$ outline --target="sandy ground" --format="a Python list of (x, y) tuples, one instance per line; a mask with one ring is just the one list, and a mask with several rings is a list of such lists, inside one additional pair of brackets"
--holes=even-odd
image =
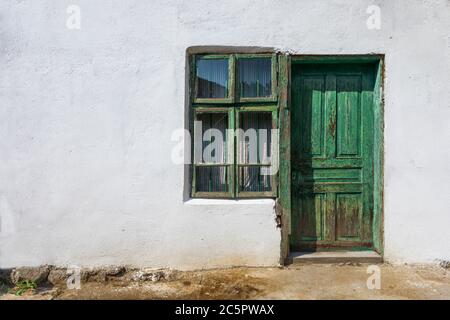
[(130, 281), (116, 280), (102, 283), (96, 282), (82, 283), (80, 290), (69, 290), (65, 286), (48, 288), (43, 287), (18, 297), (3, 290), (0, 299), (450, 299), (450, 269), (446, 269), (436, 266), (394, 266), (386, 264), (379, 265), (381, 272), (381, 289), (368, 289), (367, 282), (369, 275), (367, 269), (368, 265), (298, 265), (281, 268), (240, 268), (184, 272), (178, 272), (176, 278), (169, 280), (136, 282)]

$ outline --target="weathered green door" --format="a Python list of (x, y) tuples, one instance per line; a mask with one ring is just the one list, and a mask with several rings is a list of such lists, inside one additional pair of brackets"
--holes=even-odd
[(372, 248), (373, 193), (373, 128), (374, 124), (373, 95), (375, 76), (375, 68), (371, 64), (293, 64), (292, 69), (291, 104), (292, 108), (291, 132), (292, 168), (292, 214), (291, 251), (330, 249)]

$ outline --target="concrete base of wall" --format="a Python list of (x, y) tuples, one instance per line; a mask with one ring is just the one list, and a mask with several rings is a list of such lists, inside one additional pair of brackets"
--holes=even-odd
[(335, 251), (333, 252), (295, 252), (291, 253), (288, 259), (287, 263), (291, 264), (312, 263), (383, 263), (383, 258), (379, 254), (373, 251)]

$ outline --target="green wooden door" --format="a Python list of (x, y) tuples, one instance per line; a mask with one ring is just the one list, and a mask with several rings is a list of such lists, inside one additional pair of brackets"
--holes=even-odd
[(372, 65), (356, 64), (294, 64), (292, 68), (291, 104), (292, 108), (291, 130), (292, 170), (292, 211), (291, 250), (296, 251), (304, 250), (349, 249), (372, 248), (373, 194), (373, 128), (374, 124), (373, 95), (375, 76), (375, 70)]

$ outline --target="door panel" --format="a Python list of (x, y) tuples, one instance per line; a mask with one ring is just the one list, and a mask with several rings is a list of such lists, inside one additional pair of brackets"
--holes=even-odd
[(336, 236), (337, 240), (350, 240), (359, 241), (361, 232), (360, 228), (361, 226), (362, 199), (361, 193), (347, 193), (336, 193), (336, 217), (337, 221), (336, 226)]
[(299, 223), (304, 227), (300, 229), (296, 229), (301, 233), (299, 235), (300, 239), (306, 241), (310, 241), (323, 240), (323, 220), (325, 205), (325, 194), (321, 193), (311, 194), (304, 194), (297, 198), (298, 203), (297, 203), (299, 211)]
[(324, 156), (324, 138), (323, 126), (324, 112), (323, 102), (324, 96), (324, 77), (318, 76), (320, 77), (304, 77), (302, 85), (303, 89), (301, 99), (302, 97), (301, 112), (304, 116), (300, 118), (301, 136), (301, 152), (303, 156), (308, 157)]
[(337, 120), (337, 157), (343, 157), (350, 156), (354, 157), (360, 155), (360, 140), (361, 118), (360, 106), (361, 76), (339, 76), (336, 83), (337, 85), (337, 112), (336, 116)]
[(291, 125), (292, 211), (291, 250), (320, 250), (330, 248), (366, 248), (372, 246), (373, 180), (373, 102), (374, 70), (373, 66), (360, 64), (336, 65), (326, 65), (297, 64), (292, 67), (292, 89), (291, 93), (292, 115)]

